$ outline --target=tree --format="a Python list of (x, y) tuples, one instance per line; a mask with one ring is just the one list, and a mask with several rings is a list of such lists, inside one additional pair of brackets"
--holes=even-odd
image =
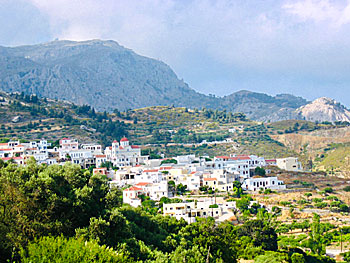
[(256, 167), (254, 172), (256, 173), (254, 174), (261, 176), (265, 176), (266, 174), (266, 173), (265, 169), (260, 167)]
[(173, 159), (166, 159), (162, 161), (161, 164), (177, 164), (177, 160)]
[(238, 199), (236, 202), (236, 206), (241, 212), (242, 213), (247, 210), (248, 210), (250, 204), (250, 200), (247, 198), (240, 198), (242, 199)]
[(128, 262), (134, 262), (129, 257), (127, 251), (116, 251), (104, 245), (100, 246), (94, 241), (90, 241), (86, 242), (81, 239), (67, 239), (61, 236), (62, 237), (44, 237), (29, 244), (27, 250), (22, 249), (20, 253), (21, 258), (21, 262), (25, 263), (38, 262), (69, 262), (73, 263), (104, 262), (113, 262), (117, 263)]
[(247, 236), (248, 237), (252, 240), (252, 245), (257, 247), (260, 246), (265, 250), (276, 251), (278, 247), (277, 244), (277, 235), (274, 229), (266, 224), (263, 220), (252, 220), (245, 222), (242, 226), (238, 228), (237, 233), (239, 237)]
[(312, 193), (308, 192), (304, 194), (307, 198), (311, 197), (312, 195)]
[(268, 251), (270, 252), (267, 252), (263, 255), (256, 257), (257, 258), (253, 261), (256, 263), (288, 263), (288, 257), (287, 255), (282, 253), (274, 252)]
[(329, 187), (327, 187), (323, 190), (327, 193), (333, 193), (334, 192), (333, 188)]
[(325, 254), (325, 248), (322, 242), (323, 238), (323, 231), (322, 227), (320, 223), (320, 217), (318, 214), (314, 213), (312, 225), (311, 223), (311, 231), (309, 235), (309, 247), (313, 253), (318, 254), (316, 255), (321, 255)]
[(187, 188), (187, 185), (184, 185), (181, 183), (177, 185), (176, 188), (177, 193), (181, 195), (186, 192)]

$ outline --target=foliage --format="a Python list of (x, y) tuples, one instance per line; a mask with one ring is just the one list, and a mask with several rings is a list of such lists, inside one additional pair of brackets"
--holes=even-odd
[[(188, 224), (183, 220), (178, 220), (174, 217), (166, 217), (159, 214), (163, 203), (180, 202), (181, 199), (162, 198), (159, 204), (145, 197), (141, 207), (135, 208), (126, 205), (122, 206), (120, 189), (109, 185), (107, 178), (94, 175), (74, 164), (44, 166), (36, 164), (34, 160), (29, 159), (26, 166), (17, 166), (16, 164), (0, 162), (0, 261), (44, 262), (185, 262), (236, 262), (240, 258), (252, 259), (269, 251), (277, 251), (277, 237), (273, 217), (281, 212), (276, 207), (271, 215), (257, 204), (249, 207), (251, 198), (247, 196), (237, 200), (238, 206), (246, 213), (256, 214), (258, 219), (245, 221), (243, 225), (235, 226), (228, 222), (218, 223), (212, 218), (196, 218), (196, 222)], [(322, 231), (313, 230), (312, 241), (324, 231), (329, 231), (332, 227), (321, 224)], [(334, 237), (330, 236), (319, 239), (324, 242)]]
[(73, 238), (67, 239), (61, 236), (57, 237), (44, 237), (29, 243), (26, 250), (22, 249), (20, 253), (21, 258), (21, 262), (25, 263), (38, 262), (60, 262), (83, 263), (94, 262), (99, 263), (116, 262), (134, 262), (128, 257), (127, 253), (120, 251), (116, 251), (104, 245), (100, 246), (94, 241), (84, 242), (81, 238), (77, 239)]
[(256, 167), (254, 173), (257, 175), (261, 176), (265, 176), (266, 174), (266, 172), (264, 168), (260, 167)]

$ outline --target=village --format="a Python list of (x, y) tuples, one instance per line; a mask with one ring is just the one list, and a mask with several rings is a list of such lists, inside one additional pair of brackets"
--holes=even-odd
[[(91, 169), (94, 174), (100, 174), (109, 178), (110, 183), (123, 189), (123, 202), (135, 207), (141, 206), (143, 199), (147, 198), (158, 202), (162, 198), (177, 198), (175, 189), (181, 188), (191, 194), (181, 198), (182, 202), (163, 203), (163, 214), (175, 217), (179, 219), (183, 218), (187, 222), (194, 222), (197, 217), (213, 217), (220, 222), (232, 217), (235, 206), (235, 202), (225, 200), (220, 197), (220, 193), (227, 193), (233, 191), (238, 182), (245, 191), (253, 193), (269, 189), (275, 191), (282, 191), (286, 189), (284, 182), (275, 176), (269, 176), (269, 167), (275, 167), (287, 171), (299, 172), (303, 169), (298, 159), (294, 157), (275, 159), (268, 159), (253, 155), (242, 155), (216, 156), (212, 158), (205, 156), (186, 155), (160, 159), (151, 159), (147, 156), (141, 155), (141, 147), (136, 145), (130, 145), (129, 140), (124, 138), (103, 149), (101, 144), (80, 144), (77, 139), (64, 138), (59, 141), (59, 147), (53, 147), (46, 140), (25, 142), (13, 141), (0, 144), (0, 158), (4, 161), (11, 161), (24, 166), (27, 159), (32, 157), (40, 164), (50, 165), (55, 164), (62, 165), (69, 162), (79, 165), (85, 169)], [(200, 195), (200, 190), (203, 190), (212, 195)]]

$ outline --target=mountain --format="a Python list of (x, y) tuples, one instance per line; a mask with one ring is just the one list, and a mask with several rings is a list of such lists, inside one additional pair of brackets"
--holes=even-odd
[(274, 121), (295, 118), (295, 110), (308, 103), (305, 99), (286, 94), (271, 96), (265, 94), (246, 91), (240, 91), (224, 97), (208, 96), (197, 92), (189, 87), (184, 81), (180, 80), (169, 66), (160, 61), (139, 55), (129, 49), (123, 47), (114, 41), (90, 40), (81, 42), (67, 41), (55, 41), (36, 45), (12, 47), (0, 47), (0, 89), (6, 92), (23, 92), (27, 94), (35, 94), (41, 97), (71, 101), (79, 105), (88, 104), (101, 111), (112, 111), (116, 108), (122, 110), (161, 105), (170, 105), (201, 108), (203, 107), (244, 113), (251, 119), (263, 121), (269, 120)]
[(350, 111), (344, 106), (332, 99), (324, 97), (316, 99), (312, 102), (297, 109), (296, 113), (302, 116), (305, 120), (314, 121), (342, 122), (350, 122)]
[(274, 96), (270, 96), (266, 94), (247, 91), (240, 91), (232, 94), (228, 96), (223, 97), (221, 104), (224, 108), (234, 112), (242, 112), (246, 114), (249, 118), (260, 121), (276, 121), (294, 119), (298, 119), (298, 114), (294, 111), (298, 108), (308, 103), (305, 99), (291, 95), (287, 94), (281, 94)]

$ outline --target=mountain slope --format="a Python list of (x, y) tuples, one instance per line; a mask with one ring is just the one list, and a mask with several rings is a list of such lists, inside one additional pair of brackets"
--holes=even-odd
[(317, 99), (311, 103), (301, 107), (297, 111), (297, 113), (307, 120), (312, 121), (321, 121), (338, 122), (336, 121), (345, 122), (350, 122), (350, 111), (345, 107), (339, 103), (332, 99), (324, 97)]
[(122, 47), (113, 41), (105, 41), (94, 40), (85, 42), (57, 41), (39, 45), (10, 48), (4, 48), (0, 55), (0, 64), (3, 69), (0, 74), (0, 85), (4, 91), (9, 92), (18, 91), (50, 98), (65, 99), (80, 104), (89, 104), (100, 110), (112, 110), (116, 108), (122, 109), (142, 107), (152, 105), (166, 105), (170, 104), (185, 105), (193, 105), (197, 101), (201, 101), (204, 105), (208, 101), (215, 101), (215, 99), (198, 93), (188, 87), (184, 82), (179, 80), (169, 66), (159, 61), (137, 55), (132, 51)]
[(230, 110), (234, 112), (242, 112), (246, 114), (250, 118), (260, 121), (275, 121), (293, 119), (298, 119), (298, 115), (294, 110), (307, 103), (305, 99), (291, 95), (287, 94), (281, 94), (274, 96), (270, 96), (262, 93), (258, 93), (247, 91), (239, 91), (223, 98), (222, 100), (222, 104), (225, 108)]
[(70, 101), (80, 105), (87, 104), (92, 106), (99, 110), (111, 111), (116, 108), (120, 110), (160, 105), (167, 105), (184, 106), (192, 108), (207, 108), (225, 110), (245, 113), (249, 118), (262, 121), (270, 120), (272, 121), (295, 118), (295, 110), (308, 102), (304, 99), (284, 94), (273, 97), (265, 94), (246, 91), (237, 92), (223, 98), (210, 96), (198, 93), (177, 77), (168, 65), (159, 61), (138, 55), (132, 51), (121, 46), (116, 41), (89, 40), (80, 42), (68, 41), (55, 41), (43, 44), (9, 48), (0, 46), (0, 89), (6, 92), (23, 92), (27, 94), (36, 94), (43, 97)]

